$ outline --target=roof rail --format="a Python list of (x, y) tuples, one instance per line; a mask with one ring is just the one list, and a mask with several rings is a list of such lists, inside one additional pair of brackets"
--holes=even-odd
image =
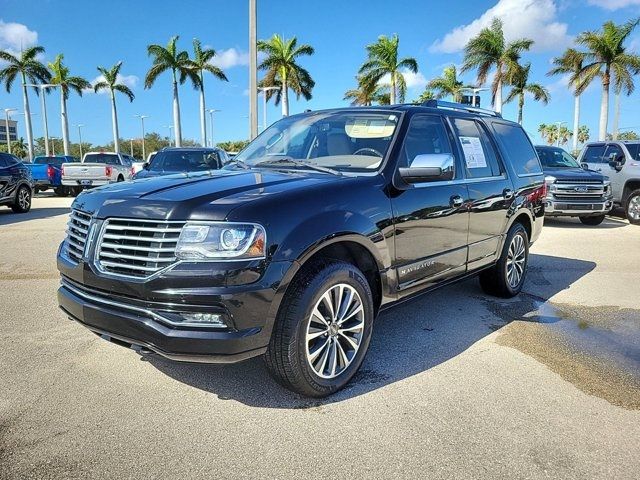
[(492, 110), (467, 105), (460, 103), (450, 102), (432, 99), (422, 103), (423, 106), (435, 108), (442, 108), (463, 111), (477, 113), (502, 118), (501, 114)]

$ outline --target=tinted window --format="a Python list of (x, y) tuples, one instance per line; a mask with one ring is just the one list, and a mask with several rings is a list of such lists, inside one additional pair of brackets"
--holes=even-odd
[(621, 147), (615, 144), (611, 144), (607, 146), (604, 156), (604, 163), (608, 162), (611, 160), (624, 160), (625, 156), (623, 151)]
[(467, 178), (481, 178), (501, 175), (501, 169), (493, 146), (486, 132), (475, 121), (457, 118), (453, 118), (454, 132), (458, 142), (463, 159)]
[(602, 163), (605, 150), (605, 145), (593, 145), (587, 147), (581, 161), (585, 163)]
[(541, 147), (536, 149), (538, 155), (543, 167), (548, 168), (581, 168), (575, 159), (561, 148)]
[(76, 160), (72, 157), (63, 157), (59, 156), (51, 157), (43, 156), (35, 157), (33, 163), (36, 164), (50, 164), (56, 166), (60, 166), (64, 163), (74, 162)]
[(492, 122), (494, 130), (503, 148), (504, 152), (511, 163), (517, 175), (537, 174), (542, 173), (542, 169), (536, 153), (528, 137), (524, 131), (520, 126), (496, 122)]
[(84, 159), (84, 163), (102, 163), (112, 165), (119, 165), (120, 163), (119, 159), (117, 154), (98, 153), (94, 154), (87, 154)]
[(425, 115), (419, 114), (412, 117), (410, 125), (405, 137), (399, 160), (399, 167), (405, 167), (410, 166), (414, 160), (416, 156), (424, 154), (441, 154), (452, 153), (451, 147), (449, 141), (444, 125), (440, 117), (435, 115)]
[(640, 160), (640, 144), (627, 144), (626, 146), (629, 152), (632, 159), (636, 160)]
[(197, 171), (202, 171), (221, 168), (220, 162), (215, 152), (207, 151), (162, 151), (157, 153), (151, 162), (149, 168), (150, 171), (180, 172)]

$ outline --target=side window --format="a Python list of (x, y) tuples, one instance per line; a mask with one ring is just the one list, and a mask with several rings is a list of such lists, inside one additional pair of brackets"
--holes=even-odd
[(620, 160), (624, 161), (625, 157), (624, 153), (622, 149), (619, 145), (615, 144), (608, 144), (603, 159), (603, 163), (607, 163), (611, 160)]
[(581, 161), (584, 163), (602, 163), (605, 151), (605, 145), (593, 145), (587, 147), (584, 155)]
[(0, 154), (0, 168), (3, 168), (8, 167), (9, 164), (8, 163), (5, 158), (5, 156), (4, 154)]
[[(440, 116), (435, 115), (417, 114), (412, 117), (404, 141), (398, 163), (399, 167), (409, 167), (418, 155), (427, 154), (451, 154), (452, 150), (449, 141), (445, 127)], [(447, 168), (454, 169), (454, 164)]]
[(503, 173), (500, 166), (495, 150), (488, 135), (480, 125), (476, 121), (458, 118), (452, 118), (454, 129), (463, 158), (467, 178), (479, 178), (495, 176), (499, 176)]
[(504, 153), (518, 176), (521, 176), (542, 173), (542, 168), (540, 162), (529, 138), (521, 126), (494, 121), (491, 123)]

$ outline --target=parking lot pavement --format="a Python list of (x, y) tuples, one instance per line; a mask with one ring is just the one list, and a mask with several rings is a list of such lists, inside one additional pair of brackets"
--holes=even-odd
[(533, 248), (526, 290), (520, 297), (505, 301), (485, 297), (474, 280), (439, 290), (382, 315), (377, 323), (371, 348), (361, 372), (347, 389), (324, 401), (305, 399), (282, 389), (270, 380), (260, 358), (227, 366), (175, 364), (154, 356), (142, 358), (132, 351), (106, 343), (68, 319), (56, 307), (55, 251), (63, 237), (69, 200), (40, 195), (28, 215), (14, 215), (7, 208), (0, 211), (0, 442), (0, 478), (261, 478), (265, 477), (386, 478), (637, 478), (640, 467), (640, 229), (616, 217), (593, 229), (573, 220), (548, 221), (540, 240)]

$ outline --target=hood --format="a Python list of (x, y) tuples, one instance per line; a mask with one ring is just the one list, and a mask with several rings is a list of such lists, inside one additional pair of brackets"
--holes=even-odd
[(589, 180), (600, 181), (606, 179), (607, 177), (597, 172), (590, 170), (585, 170), (581, 168), (549, 168), (545, 167), (543, 170), (545, 175), (554, 177), (558, 179), (567, 180), (573, 179), (582, 180)]
[(327, 182), (339, 181), (341, 177), (311, 172), (286, 172), (264, 169), (254, 170), (221, 170), (199, 173), (180, 174), (145, 178), (127, 182), (121, 182), (87, 190), (76, 198), (72, 207), (96, 216), (96, 218), (125, 217), (171, 220), (197, 219), (202, 220), (224, 220), (229, 212), (236, 207), (268, 195)]

